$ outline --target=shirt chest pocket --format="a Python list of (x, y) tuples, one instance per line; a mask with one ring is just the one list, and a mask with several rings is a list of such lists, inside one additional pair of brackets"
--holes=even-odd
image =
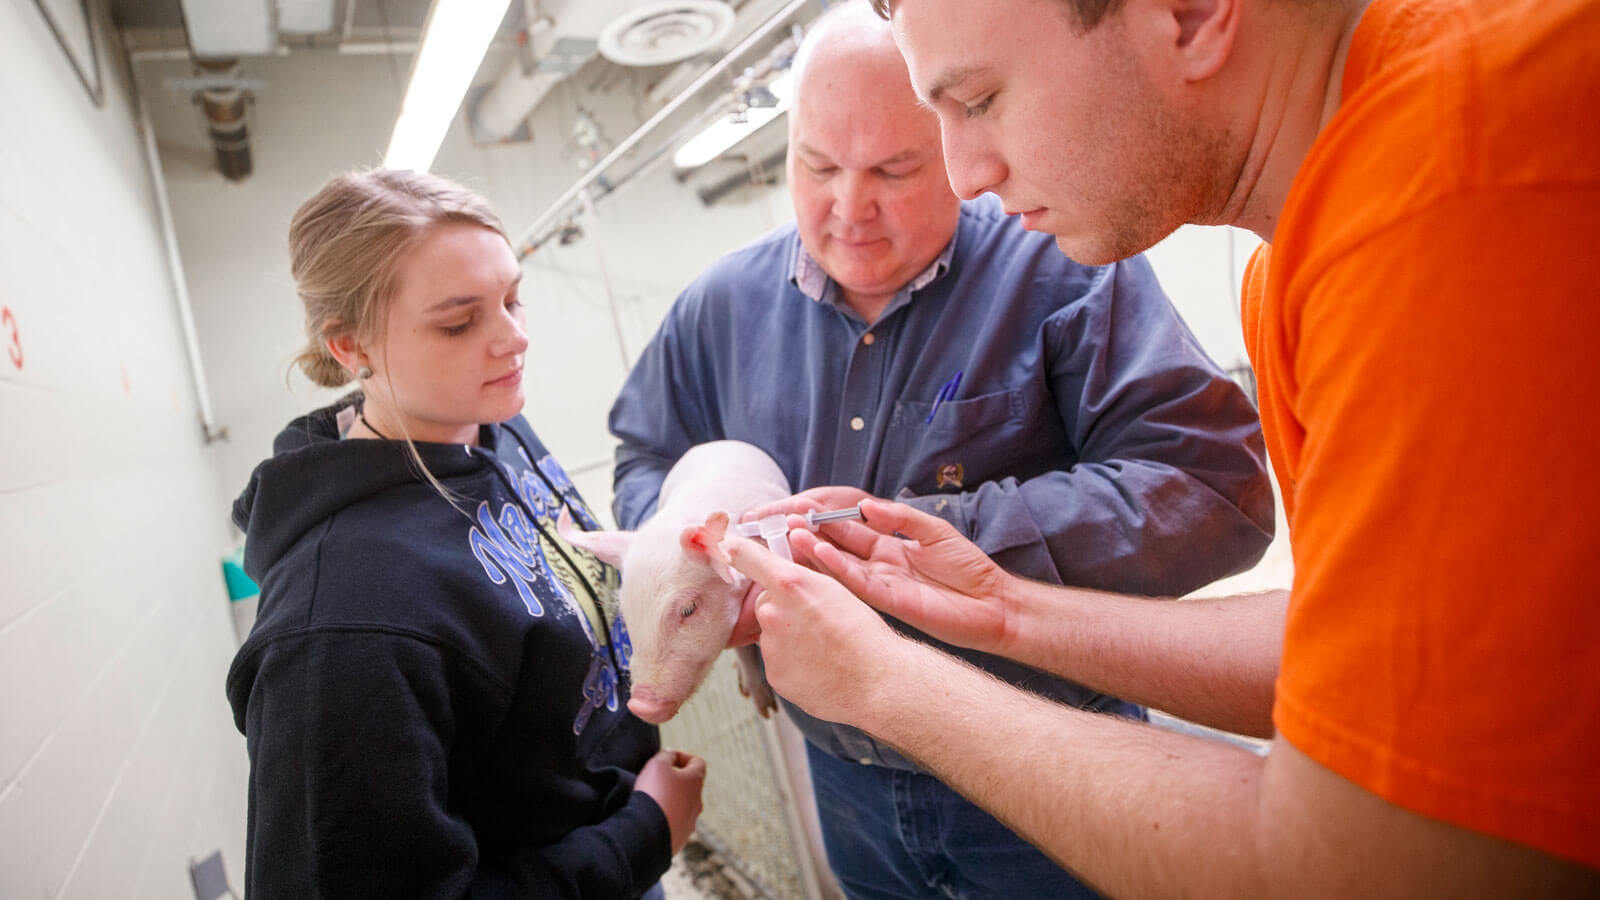
[(916, 494), (958, 491), (994, 478), (996, 472), (1004, 472), (1027, 441), (1031, 404), (1022, 390), (1007, 390), (960, 400), (948, 400), (938, 404), (922, 401), (896, 401), (886, 436), (880, 480), (894, 483), (881, 486), (896, 491), (905, 488)]

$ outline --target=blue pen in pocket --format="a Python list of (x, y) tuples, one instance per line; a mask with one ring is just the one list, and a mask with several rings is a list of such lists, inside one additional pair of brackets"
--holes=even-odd
[(958, 370), (953, 377), (942, 386), (925, 420), (925, 424), (931, 424), (940, 406), (944, 401), (953, 399), (958, 390), (965, 370)]

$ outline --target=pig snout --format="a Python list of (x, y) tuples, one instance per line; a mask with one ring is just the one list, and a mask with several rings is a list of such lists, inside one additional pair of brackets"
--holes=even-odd
[(636, 716), (647, 723), (659, 725), (668, 721), (677, 713), (682, 701), (669, 701), (646, 686), (635, 687), (628, 703), (628, 709)]

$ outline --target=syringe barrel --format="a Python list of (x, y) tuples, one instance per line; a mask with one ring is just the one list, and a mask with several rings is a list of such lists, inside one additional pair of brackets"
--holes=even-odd
[(782, 514), (776, 514), (762, 518), (758, 522), (760, 535), (775, 554), (784, 559), (792, 562), (793, 558), (787, 538), (788, 532), (787, 516)]
[(862, 519), (862, 513), (858, 504), (857, 506), (829, 511), (810, 511), (805, 514), (807, 525), (813, 531), (817, 530), (818, 526), (830, 522), (851, 519)]

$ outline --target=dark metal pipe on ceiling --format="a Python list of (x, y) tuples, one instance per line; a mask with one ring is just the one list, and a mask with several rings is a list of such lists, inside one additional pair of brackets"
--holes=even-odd
[(196, 99), (203, 111), (209, 136), (212, 142), (217, 166), (222, 175), (230, 181), (241, 181), (253, 172), (247, 120), (249, 93), (238, 85), (239, 64), (237, 59), (223, 60), (196, 60), (197, 66), (205, 76), (217, 78), (222, 83), (204, 88), (196, 93)]
[(783, 176), (788, 146), (783, 146), (752, 164), (747, 165), (740, 171), (721, 180), (697, 189), (696, 193), (703, 204), (709, 207), (714, 205), (726, 195), (746, 186), (756, 183), (758, 179), (765, 185), (777, 184)]

